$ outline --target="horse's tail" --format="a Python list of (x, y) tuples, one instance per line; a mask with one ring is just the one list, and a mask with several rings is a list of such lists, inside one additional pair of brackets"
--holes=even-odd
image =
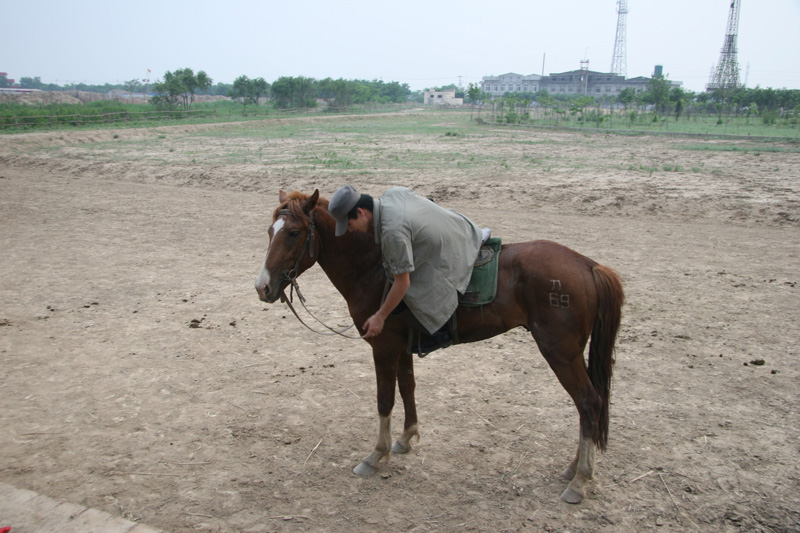
[(602, 265), (595, 265), (592, 270), (598, 296), (598, 312), (593, 325), (589, 350), (588, 373), (592, 384), (602, 399), (602, 405), (599, 422), (593, 441), (601, 451), (605, 450), (607, 444), (609, 420), (609, 406), (614, 359), (615, 343), (621, 319), (621, 311), (624, 300), (624, 295), (620, 278), (615, 271)]

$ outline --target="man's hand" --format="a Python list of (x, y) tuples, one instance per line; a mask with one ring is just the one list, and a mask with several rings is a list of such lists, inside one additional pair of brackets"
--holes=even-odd
[(380, 316), (376, 313), (367, 320), (362, 327), (366, 332), (364, 337), (368, 339), (379, 335), (382, 331), (384, 326), (385, 320)]
[(386, 319), (402, 300), (410, 285), (410, 276), (409, 272), (394, 275), (394, 282), (387, 295), (381, 307), (376, 313), (369, 317), (362, 327), (365, 332), (365, 338), (369, 339), (378, 336), (382, 332), (384, 325)]

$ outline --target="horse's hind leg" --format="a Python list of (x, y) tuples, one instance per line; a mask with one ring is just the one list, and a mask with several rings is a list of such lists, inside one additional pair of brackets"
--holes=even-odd
[[(574, 477), (577, 470), (577, 465), (579, 460), (580, 454), (580, 445), (579, 445), (574, 458), (563, 472), (562, 471), (561, 477), (567, 481), (571, 481)], [(579, 434), (579, 443), (582, 437)]]
[(581, 502), (585, 496), (585, 491), (584, 487), (587, 482), (592, 480), (595, 462), (595, 446), (592, 438), (585, 438), (581, 430), (578, 452), (576, 456), (562, 475), (566, 476), (574, 473), (569, 484), (560, 497), (568, 503), (576, 504)]
[(579, 503), (585, 496), (585, 484), (592, 479), (595, 461), (595, 445), (592, 436), (597, 432), (602, 401), (599, 395), (595, 390), (590, 381), (584, 365), (582, 350), (574, 352), (574, 356), (566, 359), (562, 354), (567, 352), (543, 348), (542, 352), (561, 383), (572, 398), (578, 410), (580, 418), (580, 435), (577, 454), (562, 475), (571, 479), (567, 488), (561, 496), (563, 500), (569, 503)]
[(400, 357), (397, 377), (399, 390), (403, 401), (405, 418), (403, 433), (392, 446), (391, 453), (396, 454), (401, 454), (408, 453), (411, 449), (411, 439), (415, 436), (419, 439), (419, 428), (418, 424), (415, 400), (415, 382), (413, 368), (413, 354), (403, 353)]

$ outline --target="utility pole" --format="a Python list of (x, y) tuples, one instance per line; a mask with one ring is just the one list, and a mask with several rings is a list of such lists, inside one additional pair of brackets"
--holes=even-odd
[(588, 82), (589, 60), (585, 59), (581, 61), (581, 81), (583, 86), (582, 89), (583, 94), (588, 94)]

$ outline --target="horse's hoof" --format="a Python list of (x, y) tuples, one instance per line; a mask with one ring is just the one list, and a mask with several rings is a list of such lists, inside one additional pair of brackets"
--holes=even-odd
[(354, 468), (353, 471), (356, 475), (363, 477), (369, 477), (377, 471), (377, 468), (370, 465), (365, 462), (362, 462)]
[(567, 487), (561, 496), (561, 499), (566, 502), (572, 504), (577, 504), (581, 502), (584, 496), (571, 488)]
[(572, 469), (568, 467), (561, 473), (561, 478), (567, 481), (571, 481), (574, 478), (575, 474), (572, 470)]
[(395, 441), (391, 448), (391, 454), (404, 454), (408, 453), (411, 449), (410, 445), (405, 446), (398, 441)]

